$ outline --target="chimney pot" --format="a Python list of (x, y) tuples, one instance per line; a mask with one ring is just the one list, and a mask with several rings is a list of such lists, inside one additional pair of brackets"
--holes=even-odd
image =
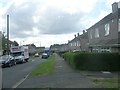
[(76, 39), (76, 34), (74, 35), (75, 37)]
[(83, 35), (85, 32), (85, 30), (83, 30)]

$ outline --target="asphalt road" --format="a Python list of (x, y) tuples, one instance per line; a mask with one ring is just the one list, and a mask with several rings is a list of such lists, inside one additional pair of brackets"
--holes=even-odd
[(3, 68), (2, 71), (2, 87), (5, 88), (14, 88), (18, 86), (22, 81), (20, 80), (23, 80), (25, 77), (26, 79), (26, 77), (31, 71), (33, 69), (40, 63), (44, 62), (44, 60), (43, 60), (39, 57), (37, 57), (31, 60), (29, 60), (29, 62), (21, 64), (18, 64), (9, 68), (10, 67)]

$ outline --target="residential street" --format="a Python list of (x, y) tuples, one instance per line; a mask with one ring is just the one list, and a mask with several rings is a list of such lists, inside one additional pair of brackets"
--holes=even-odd
[(75, 71), (69, 67), (63, 59), (56, 54), (55, 55), (55, 70), (53, 74), (51, 75), (47, 75), (33, 76), (29, 76), (22, 84), (17, 87), (18, 88), (91, 88), (95, 87), (92, 83), (87, 77), (86, 79), (86, 75), (84, 75), (81, 73)]
[(19, 82), (27, 76), (25, 75), (28, 75), (32, 69), (34, 69), (36, 66), (38, 64), (44, 61), (39, 58), (41, 57), (36, 57), (38, 58), (34, 58), (34, 59), (29, 61), (29, 62), (21, 64), (17, 64), (16, 66), (13, 66), (9, 68), (10, 67), (3, 68), (2, 72), (3, 70), (2, 74), (3, 82), (3, 88), (15, 88), (16, 87), (18, 82)]
[(74, 70), (70, 67), (69, 66), (64, 60), (64, 59), (59, 56), (60, 55), (55, 54), (55, 69), (53, 73), (54, 74), (46, 75), (30, 76), (29, 74), (38, 64), (43, 62), (46, 61), (45, 59), (43, 60), (39, 57), (33, 59), (28, 62), (23, 64), (19, 64), (15, 66), (8, 68), (4, 68), (3, 71), (3, 88), (96, 88), (96, 87), (93, 83), (88, 77), (112, 77), (118, 74), (116, 73), (106, 73), (98, 72), (84, 71), (80, 71)]
[(99, 88), (104, 90), (109, 88), (111, 89), (115, 88), (120, 90), (120, 59), (119, 61), (120, 55), (120, 0), (67, 0), (14, 0), (1, 0), (0, 3), (0, 82), (0, 89), (33, 89), (41, 89), (72, 88), (92, 88), (96, 89)]

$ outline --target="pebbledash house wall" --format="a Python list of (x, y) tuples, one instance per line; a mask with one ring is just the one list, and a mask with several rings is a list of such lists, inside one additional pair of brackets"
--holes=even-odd
[[(89, 47), (89, 51), (92, 51), (90, 52), (94, 51), (101, 52), (103, 49), (103, 51), (108, 49), (108, 51), (113, 52), (119, 52), (120, 50), (119, 36), (120, 32), (118, 29), (118, 22), (120, 18), (120, 8), (118, 8), (118, 3), (113, 3), (112, 8), (113, 12), (112, 10), (112, 13), (111, 13), (105, 17), (97, 23), (91, 27), (87, 30), (88, 32), (88, 37)], [(105, 35), (105, 25), (108, 24), (109, 24), (109, 34), (107, 35)], [(99, 34), (98, 36), (100, 37), (95, 37), (96, 28), (97, 29), (98, 29)], [(92, 38), (91, 36), (92, 33)]]

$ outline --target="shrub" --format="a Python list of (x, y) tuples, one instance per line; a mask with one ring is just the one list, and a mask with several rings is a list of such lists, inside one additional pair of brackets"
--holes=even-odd
[(66, 53), (66, 51), (62, 51), (57, 53), (59, 54), (59, 55), (64, 58), (64, 53)]
[(85, 70), (89, 70), (96, 71), (100, 70), (98, 71), (102, 70), (100, 71), (104, 70), (115, 71), (119, 71), (120, 61), (117, 59), (120, 57), (118, 53), (91, 53), (83, 52), (85, 53), (81, 52), (75, 52), (77, 53), (70, 52), (68, 52), (64, 54), (64, 57), (67, 62), (73, 67), (76, 69)]

